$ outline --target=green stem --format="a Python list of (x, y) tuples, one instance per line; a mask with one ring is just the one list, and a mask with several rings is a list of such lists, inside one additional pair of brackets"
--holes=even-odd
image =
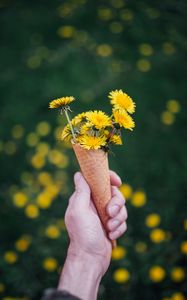
[(66, 109), (64, 109), (64, 110), (68, 123), (70, 127), (71, 132), (73, 137), (73, 141), (76, 142), (76, 139), (74, 131), (69, 117), (68, 113)]

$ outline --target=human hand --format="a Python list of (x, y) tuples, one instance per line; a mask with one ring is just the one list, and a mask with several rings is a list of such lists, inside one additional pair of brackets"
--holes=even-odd
[(112, 197), (107, 206), (106, 210), (109, 217), (107, 224), (108, 233), (104, 230), (94, 205), (91, 198), (91, 194), (89, 186), (80, 172), (76, 173), (74, 177), (75, 187), (75, 191), (69, 200), (69, 204), (65, 216), (65, 222), (70, 239), (70, 243), (67, 256), (61, 275), (58, 287), (58, 290), (65, 290), (78, 297), (84, 300), (93, 300), (97, 299), (97, 293), (100, 281), (107, 269), (110, 263), (112, 247), (109, 239), (114, 240), (121, 236), (125, 232), (127, 227), (126, 223), (127, 215), (127, 211), (124, 205), (124, 199), (118, 188), (121, 184), (121, 180), (115, 172), (110, 171)]
[(110, 171), (112, 197), (107, 206), (106, 210), (109, 217), (107, 224), (108, 233), (104, 230), (94, 205), (91, 198), (91, 194), (89, 186), (80, 172), (77, 172), (74, 177), (75, 187), (75, 191), (69, 200), (69, 204), (65, 216), (65, 221), (70, 239), (70, 245), (68, 251), (68, 255), (73, 256), (90, 256), (100, 267), (100, 271), (101, 275), (104, 275), (110, 263), (111, 257), (111, 243), (108, 239), (114, 240), (120, 237), (127, 229), (126, 221), (127, 217), (127, 211), (124, 204), (124, 198), (117, 187), (121, 185), (121, 180), (115, 172)]

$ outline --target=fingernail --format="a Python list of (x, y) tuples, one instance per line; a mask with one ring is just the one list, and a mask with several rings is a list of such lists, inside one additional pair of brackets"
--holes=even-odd
[(120, 207), (117, 205), (113, 205), (113, 206), (109, 208), (109, 213), (111, 216), (115, 216), (119, 211)]

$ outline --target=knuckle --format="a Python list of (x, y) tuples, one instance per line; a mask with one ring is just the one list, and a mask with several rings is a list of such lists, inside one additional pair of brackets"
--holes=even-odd
[(77, 217), (77, 212), (73, 209), (67, 209), (66, 213), (65, 214), (65, 224), (68, 225), (68, 224), (73, 222)]

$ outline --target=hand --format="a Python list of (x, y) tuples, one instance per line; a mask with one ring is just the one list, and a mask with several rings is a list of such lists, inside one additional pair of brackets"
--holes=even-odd
[(125, 206), (124, 198), (117, 187), (121, 184), (121, 180), (117, 174), (110, 170), (110, 174), (112, 189), (112, 198), (108, 204), (107, 211), (109, 218), (107, 225), (108, 231), (108, 237), (107, 236), (105, 231), (102, 226), (99, 218), (91, 198), (90, 188), (81, 173), (76, 173), (74, 178), (75, 184), (75, 191), (69, 200), (69, 204), (65, 216), (65, 221), (70, 239), (70, 246), (67, 254), (78, 255), (79, 252), (88, 254), (96, 258), (99, 262), (102, 269), (101, 271), (102, 275), (105, 273), (109, 265), (111, 257), (111, 243), (108, 238), (113, 239), (116, 239), (124, 233), (127, 227), (126, 225), (127, 213)]
[(126, 231), (127, 227), (126, 223), (127, 215), (124, 198), (117, 187), (121, 185), (121, 180), (115, 172), (110, 171), (112, 197), (107, 206), (106, 210), (109, 216), (109, 219), (107, 223), (108, 232), (106, 233), (101, 223), (94, 205), (91, 198), (91, 194), (89, 186), (80, 172), (77, 172), (74, 177), (75, 187), (75, 191), (69, 200), (69, 204), (65, 216), (65, 222), (70, 239), (67, 258), (65, 263), (58, 288), (67, 290), (83, 299), (96, 299), (97, 291), (101, 278), (109, 267), (111, 256), (112, 247), (109, 239), (113, 240), (118, 238)]

